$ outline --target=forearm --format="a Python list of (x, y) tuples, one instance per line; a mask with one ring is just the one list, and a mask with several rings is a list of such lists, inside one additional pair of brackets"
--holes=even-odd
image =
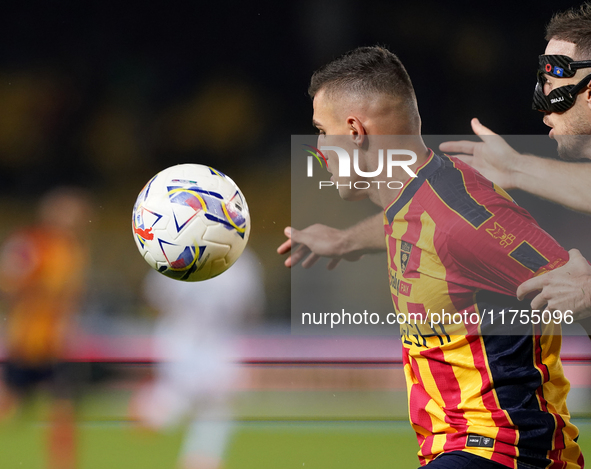
[(363, 254), (384, 251), (386, 247), (384, 229), (383, 215), (381, 212), (373, 216), (367, 218), (355, 225), (349, 228), (344, 231), (344, 241), (345, 245), (344, 250), (351, 253), (358, 253)]
[(302, 267), (307, 268), (315, 264), (317, 260), (323, 257), (331, 258), (327, 266), (330, 271), (343, 259), (350, 261), (356, 261), (366, 254), (386, 251), (386, 246), (382, 212), (378, 213), (345, 230), (334, 228), (320, 224), (315, 224), (298, 231), (290, 226), (285, 229), (285, 234), (289, 239), (278, 248), (278, 253), (283, 254), (291, 251), (290, 257), (284, 262), (287, 267), (291, 267), (301, 262)]
[(591, 214), (591, 191), (588, 186), (591, 179), (591, 163), (574, 163), (545, 158), (524, 154), (519, 157), (514, 166), (512, 176), (513, 182), (512, 186), (535, 195), (558, 203), (574, 210)]

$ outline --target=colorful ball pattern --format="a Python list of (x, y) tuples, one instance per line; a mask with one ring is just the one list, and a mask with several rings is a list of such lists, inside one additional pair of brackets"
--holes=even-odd
[(250, 217), (246, 200), (237, 185), (227, 176), (211, 167), (195, 164), (181, 164), (165, 169), (152, 178), (142, 189), (133, 208), (132, 230), (139, 251), (149, 265), (161, 273), (171, 278), (184, 281), (200, 281), (215, 277), (229, 268), (244, 251), (250, 232)]

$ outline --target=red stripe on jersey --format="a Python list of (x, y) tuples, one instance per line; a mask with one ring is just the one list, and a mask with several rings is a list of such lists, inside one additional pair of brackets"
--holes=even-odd
[[(407, 302), (406, 306), (409, 314), (409, 322), (413, 320), (410, 319), (412, 317), (416, 318), (420, 318), (421, 322), (427, 322), (428, 316), (423, 303), (417, 303)], [(415, 315), (410, 317), (410, 314)], [(426, 346), (426, 343), (423, 344)]]
[[(447, 283), (449, 298), (457, 311), (466, 311), (469, 315), (477, 311), (474, 304), (474, 292), (466, 289), (458, 280), (458, 275), (456, 271), (446, 266), (445, 273), (445, 279)], [(447, 235), (436, 225), (434, 234), (433, 245), (440, 259), (448, 256), (447, 251)], [(479, 336), (479, 334), (470, 323), (467, 330)]]
[[(408, 356), (408, 349), (403, 348), (403, 361), (411, 366), (414, 375), (420, 383), (411, 385), (409, 397), (409, 409), (410, 421), (423, 428), (430, 434), (426, 437), (417, 432), (417, 439), (421, 450), (421, 454), (431, 454), (433, 441), (433, 428), (431, 418), (426, 408), (431, 399), (425, 390), (416, 362)], [(423, 457), (419, 456), (422, 466), (427, 460)]]
[[(534, 338), (535, 342), (535, 364), (542, 374), (543, 378), (543, 382), (547, 382), (550, 378), (549, 375), (549, 371), (547, 365), (543, 363), (542, 358), (541, 336), (540, 331), (541, 333), (539, 326), (535, 326), (536, 328), (536, 334)], [(548, 410), (545, 406), (543, 410)]]
[[(396, 239), (390, 236), (389, 235), (387, 239), (388, 243), (388, 252), (389, 252), (391, 256), (395, 256), (397, 251), (396, 245), (397, 241)], [(398, 268), (393, 260), (392, 262), (389, 262), (389, 267), (397, 272)]]
[(553, 460), (553, 462), (549, 467), (549, 469), (565, 469), (567, 466), (567, 462), (561, 460), (562, 450), (561, 448), (560, 450), (556, 450), (550, 451), (548, 455), (549, 459)]
[(554, 415), (556, 419), (557, 424), (555, 432), (554, 444), (555, 450), (549, 452), (549, 459), (563, 462), (564, 466), (560, 465), (555, 467), (566, 467), (566, 462), (561, 460), (561, 456), (562, 452), (565, 447), (565, 439), (563, 431), (566, 425), (565, 421), (560, 414), (556, 413)]
[(433, 437), (432, 430), (432, 422), (429, 414), (425, 409), (426, 405), (430, 402), (430, 398), (420, 384), (412, 384), (410, 392), (410, 403), (415, 405), (410, 405), (410, 415), (413, 422), (430, 432), (427, 437), (417, 432), (417, 440), (419, 444), (421, 454), (419, 457), (423, 462), (428, 460), (421, 455), (430, 455), (432, 452)]
[[(386, 237), (388, 244), (388, 248), (391, 255), (395, 255), (396, 251), (396, 239), (392, 237), (393, 230), (391, 225), (386, 224), (384, 227)], [(391, 268), (396, 269), (396, 267), (394, 263), (390, 262), (389, 264)]]
[(398, 313), (400, 311), (398, 301), (398, 297), (396, 296), (397, 295), (391, 294), (393, 302), (395, 308), (395, 312)]
[[(567, 462), (565, 461), (555, 461), (547, 468), (550, 469), (565, 469), (567, 466)], [(554, 451), (550, 453), (559, 453), (562, 451)]]
[(495, 462), (502, 464), (508, 467), (515, 467), (516, 459), (498, 451), (508, 452), (506, 450), (510, 448), (513, 445), (499, 444), (497, 441), (495, 444), (495, 451), (492, 455), (490, 459)]
[(444, 451), (449, 451), (458, 448), (457, 441), (459, 437), (465, 439), (467, 431), (467, 422), (464, 416), (464, 412), (458, 408), (462, 400), (460, 387), (452, 367), (446, 361), (443, 351), (439, 348), (430, 349), (421, 352), (421, 356), (427, 358), (432, 377), (444, 402), (445, 421), (451, 425), (458, 433), (451, 433), (446, 436), (446, 442), (444, 445)]

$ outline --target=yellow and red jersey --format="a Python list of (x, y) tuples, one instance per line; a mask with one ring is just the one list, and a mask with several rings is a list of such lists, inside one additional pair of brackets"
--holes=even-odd
[(6, 345), (9, 359), (33, 366), (50, 363), (59, 359), (63, 352), (68, 332), (72, 323), (72, 314), (76, 312), (84, 284), (87, 261), (87, 253), (85, 248), (71, 232), (41, 225), (14, 233), (3, 246), (0, 257), (0, 287), (9, 300), (9, 308), (6, 326)]
[[(384, 212), (391, 292), (396, 312), (414, 321), (401, 325), (404, 367), (407, 382), (410, 419), (420, 445), (419, 458), (423, 465), (445, 452), (463, 450), (517, 469), (529, 467), (573, 469), (583, 467), (583, 458), (576, 441), (578, 430), (571, 422), (565, 401), (570, 385), (564, 376), (560, 358), (561, 338), (559, 325), (510, 324), (514, 311), (528, 307), (514, 298), (517, 287), (528, 278), (565, 264), (569, 254), (500, 188), (456, 158), (433, 154)], [(448, 319), (458, 311), (466, 317), (480, 317), (482, 323), (455, 324)]]

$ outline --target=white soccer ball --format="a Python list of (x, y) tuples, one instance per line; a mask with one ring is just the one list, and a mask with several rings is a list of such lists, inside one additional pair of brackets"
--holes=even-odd
[(226, 175), (209, 167), (196, 164), (182, 164), (165, 169), (152, 178), (141, 191), (133, 209), (132, 229), (136, 244), (141, 254), (150, 266), (170, 278), (186, 281), (200, 281), (215, 277), (229, 268), (242, 253), (248, 240), (250, 229), (250, 217), (246, 200), (237, 185)]

